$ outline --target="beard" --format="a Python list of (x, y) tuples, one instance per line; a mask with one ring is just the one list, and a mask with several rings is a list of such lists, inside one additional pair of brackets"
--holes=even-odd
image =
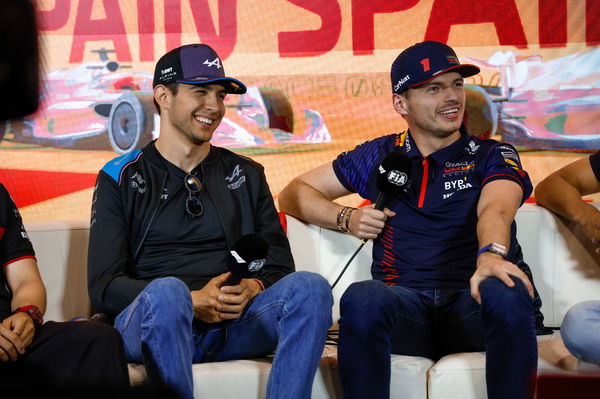
[(408, 114), (407, 121), (414, 126), (431, 137), (442, 139), (447, 138), (459, 130), (464, 116), (464, 103), (462, 107), (460, 102), (451, 102), (444, 104), (446, 108), (454, 105), (459, 109), (460, 117), (455, 122), (448, 121), (438, 115), (438, 109), (432, 110), (424, 109), (416, 105), (408, 107)]
[(413, 123), (422, 131), (428, 132), (432, 137), (443, 139), (448, 137), (455, 133), (460, 128), (460, 124), (457, 126), (449, 126), (445, 127), (435, 123), (428, 120), (413, 120)]

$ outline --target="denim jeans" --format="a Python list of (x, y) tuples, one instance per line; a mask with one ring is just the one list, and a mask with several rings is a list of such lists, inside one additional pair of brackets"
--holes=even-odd
[(567, 312), (561, 326), (561, 335), (565, 345), (570, 352), (578, 358), (584, 361), (600, 365), (600, 300), (582, 302), (575, 305)]
[(390, 353), (426, 357), (436, 360), (447, 354), (461, 352), (486, 351), (486, 380), (489, 399), (507, 399), (531, 398), (537, 367), (537, 349), (533, 306), (525, 288), (517, 279), (515, 288), (510, 288), (496, 278), (488, 278), (481, 283), (480, 289), (482, 301), (481, 307), (471, 296), (469, 289), (414, 289), (397, 286), (388, 286), (379, 281), (371, 280), (352, 284), (342, 296), (338, 356), (341, 381), (344, 398), (366, 398), (381, 399), (390, 397)]
[(255, 297), (249, 304), (239, 319), (216, 324), (208, 324), (193, 318), (193, 309), (189, 289), (182, 281), (173, 277), (160, 278), (151, 282), (126, 309), (116, 317), (115, 326), (123, 338), (126, 356), (130, 362), (144, 363), (150, 379), (173, 387), (186, 399), (193, 399), (192, 363), (238, 359), (256, 358), (275, 353), (267, 386), (267, 398), (310, 398), (312, 385), (325, 343), (327, 330), (331, 324), (332, 295), (330, 287), (326, 280), (317, 274), (305, 272), (296, 272), (288, 275)]

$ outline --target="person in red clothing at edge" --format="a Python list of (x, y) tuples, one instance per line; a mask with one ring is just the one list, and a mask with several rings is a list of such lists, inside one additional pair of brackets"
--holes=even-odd
[[(533, 189), (529, 177), (522, 169), (518, 154), (512, 146), (492, 140), (483, 140), (469, 135), (463, 122), (465, 103), (464, 78), (479, 73), (477, 66), (460, 63), (453, 49), (442, 43), (427, 41), (408, 47), (395, 60), (391, 69), (394, 110), (407, 121), (408, 131), (373, 139), (339, 155), (336, 159), (301, 175), (289, 183), (279, 197), (280, 210), (314, 224), (343, 231), (362, 239), (373, 239), (372, 279), (352, 284), (341, 297), (338, 357), (342, 388), (345, 398), (388, 398), (390, 394), (390, 353), (437, 358), (456, 352), (486, 351), (487, 394), (490, 399), (531, 398), (537, 367), (536, 325), (543, 332), (543, 317), (539, 311), (541, 304), (516, 239), (515, 213)], [(355, 192), (375, 203), (378, 196), (377, 179), (380, 164), (392, 153), (399, 153), (412, 168), (412, 184), (386, 201), (383, 211), (371, 206), (354, 209), (342, 206), (332, 200)]]
[[(15, 391), (20, 393), (42, 390), (46, 392), (67, 392), (73, 389), (101, 388), (115, 392), (126, 390), (129, 385), (127, 366), (119, 334), (110, 326), (94, 321), (72, 322), (42, 322), (46, 304), (46, 291), (38, 270), (35, 254), (18, 210), (4, 185), (0, 184), (0, 391), (4, 394)], [(31, 114), (37, 109), (39, 94), (38, 84), (39, 80), (38, 44), (34, 5), (30, 1), (18, 0), (3, 0), (0, 4), (0, 41), (2, 52), (0, 59), (0, 87), (5, 94), (0, 101), (0, 119), (2, 123)]]

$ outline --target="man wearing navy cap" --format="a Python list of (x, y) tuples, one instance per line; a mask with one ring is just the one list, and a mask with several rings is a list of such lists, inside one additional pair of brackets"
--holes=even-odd
[[(115, 317), (115, 325), (123, 338), (129, 362), (144, 363), (150, 379), (172, 386), (186, 399), (194, 397), (192, 371), (193, 363), (260, 357), (276, 352), (266, 392), (270, 398), (309, 398), (313, 381), (331, 321), (332, 295), (326, 280), (313, 273), (295, 272), (288, 241), (282, 228), (261, 165), (225, 149), (212, 146), (210, 140), (225, 113), (224, 99), (228, 93), (243, 94), (247, 88), (239, 80), (226, 76), (221, 59), (212, 48), (204, 44), (191, 44), (172, 50), (157, 62), (154, 78), (154, 98), (160, 114), (160, 137), (146, 147), (109, 161), (99, 173), (94, 195), (90, 233), (88, 283), (93, 305), (99, 311)], [(228, 265), (237, 242), (251, 234), (258, 234), (267, 243), (268, 252), (260, 271), (230, 286)]]
[[(390, 394), (390, 353), (421, 356), (436, 360), (449, 353), (485, 350), (488, 398), (530, 398), (537, 366), (536, 324), (543, 329), (539, 298), (530, 279), (528, 266), (523, 262), (513, 219), (518, 208), (531, 193), (532, 187), (526, 172), (522, 170), (518, 154), (512, 146), (470, 136), (463, 123), (465, 104), (464, 78), (479, 73), (478, 67), (460, 63), (454, 51), (444, 43), (426, 41), (407, 48), (394, 61), (391, 70), (394, 109), (409, 124), (407, 131), (370, 140), (340, 155), (334, 160), (295, 178), (279, 196), (280, 210), (309, 222), (348, 233), (362, 239), (373, 239), (372, 280), (352, 284), (341, 298), (338, 358), (344, 398), (388, 398)], [(412, 184), (404, 191), (388, 200), (382, 212), (371, 206), (355, 209), (342, 206), (332, 200), (355, 192), (374, 203), (378, 197), (377, 178), (379, 165), (394, 151), (410, 159)]]

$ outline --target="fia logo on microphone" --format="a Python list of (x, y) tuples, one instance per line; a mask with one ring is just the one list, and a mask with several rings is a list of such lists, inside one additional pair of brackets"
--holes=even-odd
[(264, 259), (257, 259), (252, 261), (248, 266), (248, 270), (251, 272), (256, 272), (262, 269), (262, 268), (266, 262), (266, 259), (262, 258)]
[(396, 170), (391, 170), (387, 175), (388, 182), (401, 187), (405, 185), (408, 181), (408, 176), (403, 172)]

